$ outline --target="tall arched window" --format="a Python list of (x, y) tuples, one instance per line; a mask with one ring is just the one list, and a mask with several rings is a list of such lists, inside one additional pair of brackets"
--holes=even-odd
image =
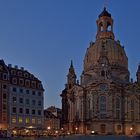
[(134, 99), (131, 99), (130, 105), (131, 113), (131, 120), (134, 120), (134, 113), (135, 103)]
[(120, 98), (116, 98), (116, 119), (120, 119), (120, 115), (121, 111), (120, 112), (121, 108)]
[(106, 117), (106, 96), (101, 96), (100, 99), (100, 118), (102, 118), (102, 119)]

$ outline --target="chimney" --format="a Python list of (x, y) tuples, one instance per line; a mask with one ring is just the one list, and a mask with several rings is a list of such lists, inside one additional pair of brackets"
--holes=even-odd
[(12, 64), (8, 64), (8, 67), (11, 68), (12, 68)]
[(19, 68), (23, 71), (24, 71), (24, 67)]
[(18, 69), (18, 65), (14, 65), (16, 66), (13, 68)]

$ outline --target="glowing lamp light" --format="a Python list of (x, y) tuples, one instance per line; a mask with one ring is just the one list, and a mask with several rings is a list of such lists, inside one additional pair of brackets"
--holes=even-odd
[(58, 131), (56, 129), (55, 133), (58, 134)]
[(17, 134), (17, 131), (15, 130), (13, 130), (13, 134)]
[(49, 126), (46, 128), (49, 130), (52, 128)]
[(132, 131), (133, 129), (131, 126), (130, 130)]
[(28, 131), (30, 130), (25, 130), (26, 133), (30, 132)]
[(75, 129), (78, 130), (77, 126)]
[(91, 131), (92, 134), (96, 133), (94, 132), (96, 131)]

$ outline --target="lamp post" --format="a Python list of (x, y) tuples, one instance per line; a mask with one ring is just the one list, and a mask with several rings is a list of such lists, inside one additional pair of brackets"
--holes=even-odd
[(132, 136), (133, 132), (133, 127), (131, 127), (130, 129), (130, 133)]
[(76, 129), (75, 134), (77, 134), (77, 132), (78, 128), (76, 126), (75, 131)]
[(48, 135), (50, 135), (50, 133), (51, 127), (49, 126), (47, 127), (48, 131)]

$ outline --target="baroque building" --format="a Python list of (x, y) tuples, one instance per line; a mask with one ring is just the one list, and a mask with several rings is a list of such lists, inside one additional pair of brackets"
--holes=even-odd
[(63, 125), (64, 129), (72, 133), (87, 133), (96, 132), (100, 134), (110, 134), (108, 133), (117, 134), (133, 134), (140, 133), (140, 64), (136, 74), (137, 78), (138, 79), (134, 82), (130, 80), (130, 73), (128, 69), (128, 59), (123, 46), (121, 45), (119, 41), (115, 40), (115, 36), (113, 32), (113, 20), (111, 15), (105, 8), (102, 12), (98, 17), (97, 22), (97, 31), (96, 38), (95, 42), (91, 42), (89, 47), (87, 49), (84, 59), (84, 68), (81, 77), (80, 83), (78, 82), (73, 64), (71, 63), (67, 77), (67, 82), (65, 88), (61, 93), (62, 101), (62, 115)]
[(23, 67), (19, 68), (17, 67), (19, 66), (12, 67), (11, 63), (7, 66), (3, 60), (0, 60), (0, 129), (3, 130), (26, 129), (24, 128), (42, 128), (44, 121), (44, 112), (43, 114), (44, 108), (44, 90), (41, 81), (37, 78), (31, 73), (26, 70), (25, 71)]

